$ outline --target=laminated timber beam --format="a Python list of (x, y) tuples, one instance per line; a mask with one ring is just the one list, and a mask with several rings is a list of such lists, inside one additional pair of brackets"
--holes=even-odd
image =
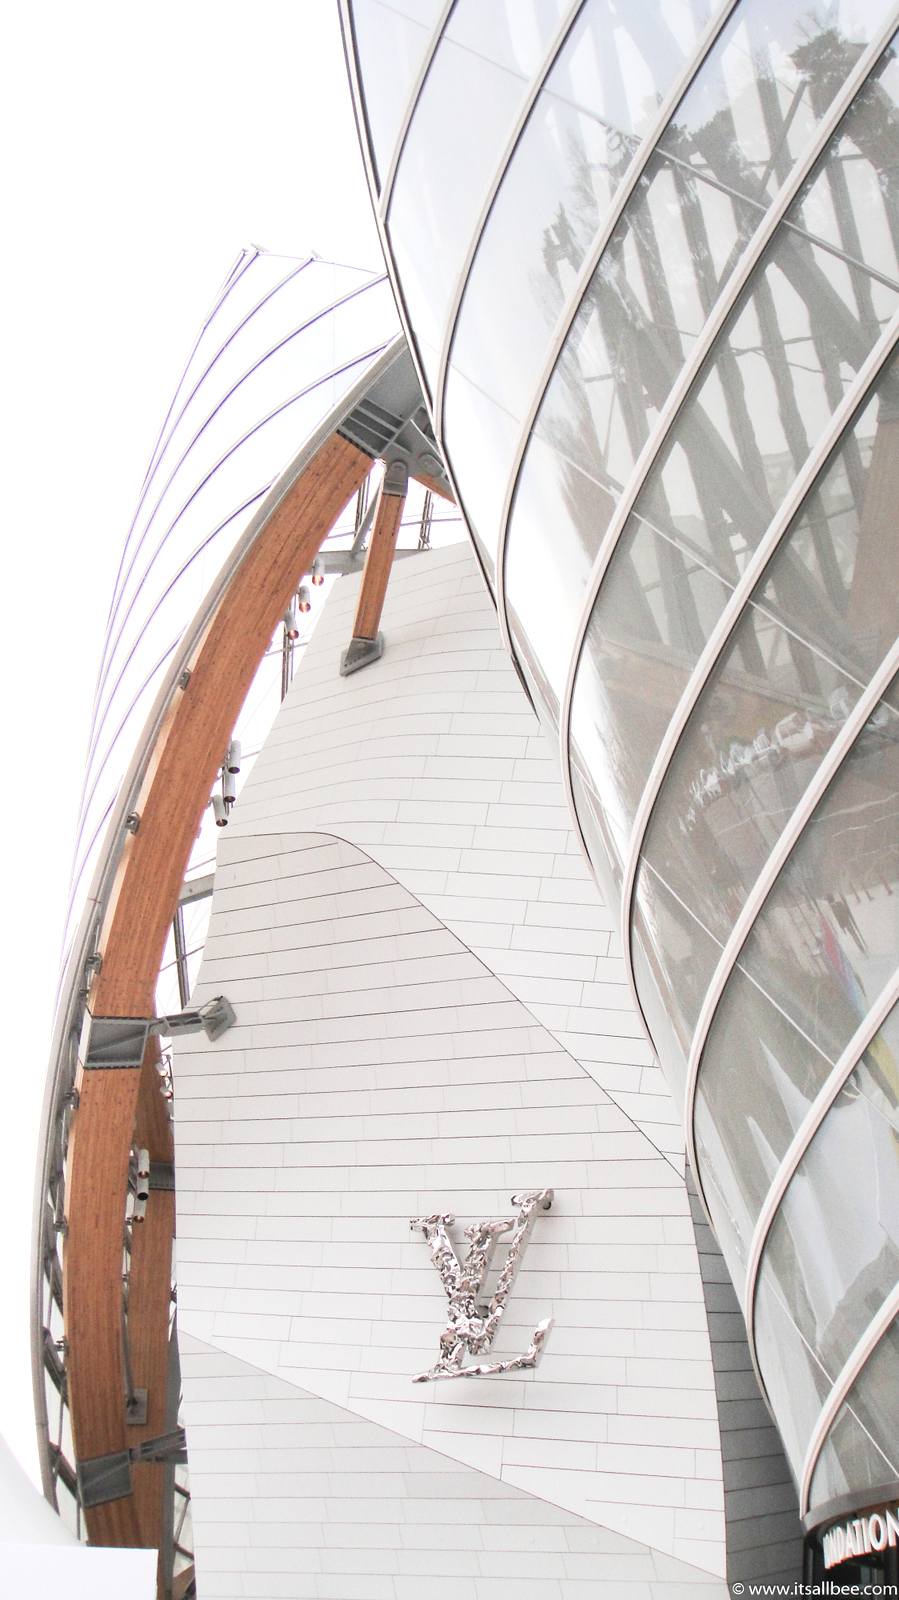
[(401, 460), (394, 460), (387, 466), (363, 574), (351, 641), (341, 658), (340, 674), (346, 676), (380, 657), (383, 649), (383, 640), (378, 630), (404, 508), (408, 481), (407, 468)]
[[(136, 831), (127, 836), (100, 936), (101, 970), (93, 980), (88, 1003), (92, 1015), (152, 1016), (161, 961), (188, 861), (222, 756), (255, 673), (300, 576), (309, 568), (322, 542), (370, 470), (371, 458), (348, 440), (332, 434), (281, 499), (244, 554), (172, 696), (144, 774), (136, 807)], [(160, 1436), (165, 1394), (174, 1194), (151, 1192), (144, 1229), (134, 1229), (129, 1335), (136, 1385), (148, 1388), (147, 1424), (136, 1427), (126, 1422), (122, 1290), (123, 1241), (130, 1153), (136, 1130), (154, 1159), (171, 1160), (171, 1135), (151, 1038), (141, 1068), (78, 1069), (78, 1106), (73, 1116), (67, 1160), (63, 1292), (67, 1349), (67, 1382), (74, 1447), (79, 1466), (123, 1455), (143, 1438)], [(84, 1509), (91, 1543), (160, 1547), (164, 1468), (143, 1463), (132, 1468), (132, 1491)]]

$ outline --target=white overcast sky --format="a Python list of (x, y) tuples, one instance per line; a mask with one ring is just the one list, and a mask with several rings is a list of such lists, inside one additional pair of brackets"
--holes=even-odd
[(0, 1161), (0, 1283), (0, 1431), (33, 1475), (36, 1471), (28, 1337), (28, 1267), (37, 1127), (47, 1058), (62, 920), (93, 685), (116, 562), (151, 447), (199, 322), (240, 248), (246, 243), (375, 267), (380, 257), (356, 140), (334, 0), (254, 0), (154, 0), (153, 6), (49, 0), (38, 6), (16, 5), (6, 13), (0, 100), (3, 155), (3, 496), (2, 675), (3, 999), (3, 1137)]

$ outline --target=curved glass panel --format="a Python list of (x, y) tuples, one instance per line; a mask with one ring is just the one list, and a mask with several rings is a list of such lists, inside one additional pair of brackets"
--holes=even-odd
[[(894, 973), (899, 942), (896, 907), (899, 884), (899, 716), (882, 705), (860, 737), (800, 839), (754, 925), (716, 1011), (703, 1055), (696, 1096), (696, 1127), (714, 1126), (720, 1146), (715, 1179), (734, 1212), (745, 1219), (741, 1232), (745, 1246), (773, 1176), (810, 1105), (873, 1003)], [(871, 1049), (870, 1058), (899, 1059), (899, 1021), (893, 1012)]]
[[(602, 611), (594, 607), (580, 657), (571, 708), (571, 736), (580, 748), (596, 752), (592, 774), (622, 856), (626, 857), (635, 808), (673, 712), (696, 660), (685, 644), (680, 614), (688, 607), (691, 618), (702, 617), (709, 632), (726, 604), (732, 588), (706, 563), (686, 548), (678, 549), (663, 538), (637, 541), (626, 537), (604, 580)], [(681, 599), (680, 611), (668, 603), (672, 595)]]
[[(895, 494), (899, 486), (899, 391), (894, 363), (803, 507), (768, 568), (696, 706), (669, 765), (646, 836), (643, 857), (723, 945), (773, 847), (859, 695), (899, 631), (899, 592), (893, 583)], [(652, 880), (642, 877), (641, 892), (652, 893)]]
[(70, 936), (94, 868), (110, 810), (176, 645), (265, 494), (316, 427), (399, 331), (387, 280), (354, 269), (247, 252), (238, 262), (201, 330), (152, 457), (116, 580), (96, 695), (76, 841), (66, 939)]
[[(755, 547), (790, 482), (899, 300), (899, 271), (892, 236), (897, 210), (888, 175), (899, 152), (899, 68), (889, 49), (781, 228), (726, 334), (719, 338), (711, 368), (682, 410), (628, 525), (621, 554), (666, 545), (664, 603), (670, 617), (665, 641), (674, 658), (694, 660), (708, 633), (683, 565), (692, 558), (712, 565), (726, 581), (735, 581), (746, 551)], [(860, 40), (833, 33), (828, 21), (810, 41), (807, 9), (800, 3), (767, 12), (752, 4), (737, 11), (660, 144), (594, 274), (539, 412), (532, 449), (541, 438), (562, 481), (574, 460), (604, 493), (591, 524), (590, 555), (595, 555), (621, 492), (704, 323), (766, 210), (774, 170), (782, 182), (858, 55)], [(565, 541), (557, 521), (545, 533), (541, 562), (527, 536), (519, 557), (517, 528), (533, 492), (530, 460), (525, 458), (507, 541), (507, 593), (520, 630), (513, 635), (523, 651), (541, 649), (538, 574)], [(585, 585), (579, 565), (563, 567), (570, 596), (561, 627), (581, 610)], [(745, 95), (780, 107), (774, 120), (748, 116)], [(609, 609), (601, 590), (595, 611), (600, 624)], [(548, 463), (539, 466), (544, 499)], [(789, 85), (792, 120), (784, 107)]]
[(419, 97), (399, 163), (387, 220), (387, 231), (421, 358), (432, 389), (448, 310), (459, 270), (494, 170), (533, 75), (567, 5), (565, 0), (461, 0), (453, 9)]
[(587, 844), (588, 853), (606, 903), (614, 908), (621, 902), (622, 882), (620, 862), (615, 844), (610, 835), (605, 816), (589, 775), (590, 771), (589, 751), (581, 752), (573, 748), (571, 754), (571, 774), (576, 813)]
[(877, 1344), (832, 1425), (819, 1457), (810, 1488), (809, 1507), (811, 1511), (851, 1492), (863, 1505), (865, 1491), (895, 1484), (899, 1478), (899, 1458), (895, 1442), (899, 1436), (899, 1328), (894, 1321)]
[[(654, 961), (653, 946), (641, 921), (636, 918), (632, 931), (632, 955), (634, 979), (643, 1013), (654, 1047), (665, 1064), (666, 1079), (679, 1113), (683, 1114), (687, 1077), (687, 1059), (666, 1006)], [(580, 796), (576, 789), (575, 794), (580, 809)]]
[(440, 0), (371, 0), (350, 0), (360, 75), (365, 84), (365, 110), (379, 189), (389, 166), (405, 111), (435, 25), (442, 9)]
[(897, 1062), (891, 1053), (885, 1074), (881, 1067), (877, 1102), (861, 1093), (854, 1075), (837, 1098), (790, 1183), (770, 1231), (764, 1254), (804, 1339), (830, 1374), (837, 1375), (899, 1278), (899, 1124)]
[[(899, 276), (892, 234), (899, 238), (899, 212), (889, 171), (899, 157), (899, 64), (888, 50), (877, 78), (862, 91), (769, 249), (716, 347), (704, 377), (685, 403), (628, 521), (595, 604), (573, 698), (579, 718), (594, 717), (602, 737), (610, 721), (628, 724), (630, 684), (648, 669), (654, 674), (654, 717), (666, 724), (736, 581), (808, 454), (899, 301)], [(624, 769), (610, 762), (595, 777), (603, 799), (630, 827), (657, 748), (640, 741)], [(868, 209), (886, 226), (870, 231), (870, 254), (883, 250), (879, 264), (850, 269), (818, 229), (828, 209), (855, 238)], [(654, 603), (654, 629), (636, 634), (622, 671), (617, 573), (621, 567), (640, 583), (646, 605)], [(845, 194), (845, 172), (865, 170), (880, 199), (874, 208), (867, 183), (854, 190), (853, 205), (840, 211), (834, 198)], [(878, 139), (868, 139), (874, 122)]]
[(454, 337), (447, 377), (443, 427), (448, 451), (465, 484), (466, 505), (486, 544), (496, 550), (504, 491), (520, 426), (545, 362), (553, 327), (621, 180), (662, 99), (694, 46), (706, 18), (703, 8), (680, 3), (662, 6), (659, 0), (591, 0), (582, 10), (532, 111), (504, 175), (473, 262)]
[(756, 1340), (759, 1365), (787, 1454), (797, 1471), (803, 1460), (807, 1444), (832, 1385), (831, 1377), (822, 1368), (792, 1320), (775, 1276), (763, 1265), (759, 1276), (756, 1297)]

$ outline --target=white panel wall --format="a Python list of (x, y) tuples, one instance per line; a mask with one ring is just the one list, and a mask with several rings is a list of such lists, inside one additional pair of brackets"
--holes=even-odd
[(391, 578), (382, 622), (387, 645), (383, 660), (346, 680), (338, 676), (339, 657), (351, 634), (360, 579), (348, 577), (336, 585), (279, 718), (243, 792), (228, 831), (279, 827), (335, 833), (363, 847), (453, 930), (586, 1068), (636, 1123), (683, 1170), (683, 1137), (679, 1119), (630, 997), (613, 916), (604, 906), (571, 825), (554, 753), (531, 710), (501, 642), (496, 616), (468, 542), (397, 561)]
[[(713, 1379), (700, 1278), (684, 1187), (671, 1165), (503, 984), (392, 876), (351, 844), (321, 834), (227, 834), (220, 847), (215, 899), (197, 999), (225, 992), (237, 1011), (237, 1025), (214, 1046), (199, 1035), (178, 1046), (176, 1110), (179, 1212), (179, 1316), (186, 1331), (407, 1436), (624, 1533), (640, 1528), (653, 1546), (717, 1571), (723, 1548), (723, 1501)], [(434, 1361), (446, 1303), (423, 1238), (409, 1232), (409, 1217), (449, 1208), (466, 1220), (504, 1213), (514, 1190), (546, 1184), (558, 1190), (551, 1215), (539, 1218), (497, 1351), (522, 1352), (538, 1319), (556, 1316), (549, 1348), (538, 1374), (413, 1386), (411, 1376)]]
[[(670, 1114), (640, 1042), (610, 949), (608, 917), (579, 861), (546, 745), (502, 654), (466, 548), (405, 561), (393, 574), (385, 658), (348, 681), (337, 678), (338, 653), (350, 633), (355, 585), (337, 585), (306, 661), (220, 843), (211, 920), (196, 1000), (225, 992), (237, 1010), (237, 1025), (214, 1045), (201, 1035), (181, 1041), (176, 1052), (179, 1326), (217, 1366), (214, 1412), (234, 1405), (235, 1432), (190, 1408), (203, 1394), (185, 1365), (196, 1524), (234, 1523), (236, 1549), (265, 1544), (271, 1479), (303, 1450), (310, 1474), (329, 1474), (340, 1503), (359, 1497), (358, 1473), (384, 1473), (397, 1438), (451, 1478), (454, 1496), (487, 1498), (477, 1541), (454, 1525), (446, 1545), (469, 1587), (427, 1590), (492, 1600), (689, 1594), (724, 1568), (722, 1466), (704, 1301), (687, 1198), (672, 1142)], [(552, 1212), (539, 1218), (495, 1350), (499, 1356), (523, 1352), (540, 1317), (556, 1318), (541, 1367), (533, 1373), (414, 1386), (411, 1376), (435, 1361), (447, 1303), (423, 1238), (408, 1229), (411, 1216), (450, 1210), (464, 1223), (509, 1212), (512, 1192), (546, 1184), (557, 1190)], [(568, 1539), (529, 1583), (488, 1564), (494, 1504), (517, 1503), (524, 1494), (536, 1527), (596, 1527), (603, 1552), (645, 1547), (640, 1580), (612, 1566), (587, 1580)], [(320, 1536), (312, 1567), (287, 1563), (288, 1588), (266, 1590), (250, 1560), (241, 1594), (425, 1597), (407, 1563), (409, 1509), (377, 1540), (351, 1515), (362, 1575), (358, 1591), (332, 1583)], [(238, 1404), (248, 1369), (300, 1405), (283, 1418)], [(236, 1420), (252, 1425), (256, 1466), (226, 1496), (225, 1452), (244, 1449)], [(348, 1449), (334, 1457), (331, 1432), (312, 1423), (309, 1396), (338, 1410)], [(277, 1499), (283, 1524), (305, 1523), (297, 1485)], [(384, 1454), (368, 1456), (368, 1426), (389, 1432)], [(461, 1467), (494, 1488), (466, 1489)], [(661, 1555), (694, 1568), (691, 1577), (664, 1566)]]
[(461, 1465), (222, 1352), (182, 1333), (181, 1348), (190, 1449), (194, 1534), (203, 1600), (255, 1597), (261, 1600), (517, 1600), (722, 1600), (725, 1585), (694, 1568)]

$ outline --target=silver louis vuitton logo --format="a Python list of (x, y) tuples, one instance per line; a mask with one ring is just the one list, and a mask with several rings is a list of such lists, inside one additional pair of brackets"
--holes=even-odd
[[(447, 1325), (440, 1337), (440, 1356), (434, 1368), (414, 1376), (414, 1383), (463, 1376), (479, 1377), (536, 1367), (540, 1359), (554, 1319), (548, 1318), (537, 1324), (531, 1344), (523, 1355), (503, 1361), (481, 1363), (466, 1367), (463, 1363), (467, 1355), (481, 1355), (489, 1351), (498, 1331), (538, 1210), (550, 1210), (554, 1191), (549, 1188), (511, 1196), (512, 1204), (519, 1208), (517, 1217), (480, 1221), (463, 1230), (470, 1247), (462, 1263), (446, 1230), (456, 1221), (451, 1213), (411, 1219), (410, 1229), (423, 1232), (448, 1299)], [(492, 1298), (487, 1303), (482, 1300), (484, 1285), (499, 1238), (514, 1229)]]

